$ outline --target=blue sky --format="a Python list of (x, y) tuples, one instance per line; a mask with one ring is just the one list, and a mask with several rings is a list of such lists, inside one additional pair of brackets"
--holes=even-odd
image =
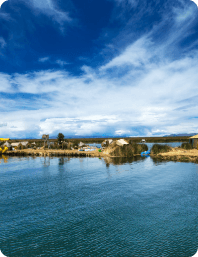
[(198, 9), (194, 2), (187, 0), (99, 0), (44, 0), (8, 0), (2, 4), (0, 12), (0, 137), (21, 138), (33, 137), (41, 138), (42, 134), (49, 134), (56, 137), (60, 131), (66, 136), (160, 136), (175, 133), (198, 133)]

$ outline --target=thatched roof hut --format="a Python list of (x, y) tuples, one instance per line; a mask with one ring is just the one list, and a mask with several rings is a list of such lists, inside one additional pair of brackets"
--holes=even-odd
[(196, 135), (195, 135), (189, 138), (189, 143), (191, 143), (194, 148), (198, 148), (198, 134)]
[(27, 141), (23, 141), (25, 142), (20, 142), (22, 146), (26, 146), (25, 147), (27, 146), (29, 142)]
[(78, 146), (81, 147), (85, 146), (86, 145), (82, 142), (80, 142)]
[(120, 140), (116, 140), (116, 144), (119, 146), (128, 145), (129, 143), (124, 139), (118, 139)]
[(113, 139), (107, 139), (105, 140), (100, 144), (105, 147), (113, 143)]
[(12, 145), (7, 141), (3, 144), (3, 146), (8, 148), (9, 150), (12, 149)]
[(16, 143), (11, 143), (11, 146), (14, 147), (14, 148), (19, 146), (20, 142), (14, 142)]

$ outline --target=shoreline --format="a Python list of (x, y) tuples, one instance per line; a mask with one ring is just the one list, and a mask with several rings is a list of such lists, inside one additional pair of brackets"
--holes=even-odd
[[(7, 151), (2, 155), (7, 156), (26, 156), (45, 157), (58, 157), (62, 156), (85, 157), (98, 157), (121, 158), (119, 157), (125, 158), (129, 158), (126, 156), (114, 156), (110, 154), (111, 152), (112, 151), (107, 151), (99, 152), (98, 150), (90, 151), (83, 151), (73, 150), (69, 150), (55, 149), (57, 150), (48, 149), (42, 150), (44, 149), (35, 149), (37, 150), (29, 149), (25, 149), (21, 150)], [(141, 156), (141, 154), (135, 154), (132, 156)]]
[(42, 157), (49, 156), (65, 156), (90, 157), (102, 157), (109, 156), (109, 155), (102, 152), (96, 151), (98, 150), (92, 151), (87, 151), (69, 150), (59, 150), (45, 149), (47, 150), (39, 149), (34, 150), (32, 149), (24, 149), (22, 150), (8, 151), (3, 155), (12, 156), (38, 156)]
[(154, 160), (165, 161), (185, 162), (187, 162), (198, 163), (198, 151), (197, 149), (193, 149), (187, 150), (181, 148), (175, 147), (176, 148), (172, 148), (171, 151), (163, 153), (159, 153), (155, 155), (153, 154), (151, 154), (151, 156)]
[[(98, 150), (92, 151), (86, 151), (70, 150), (66, 150), (58, 149), (60, 150), (45, 149), (47, 150), (39, 149), (34, 150), (32, 149), (24, 149), (22, 150), (8, 151), (3, 155), (10, 156), (24, 156), (51, 157), (65, 156), (82, 157), (111, 157), (109, 158), (122, 157), (120, 156), (113, 156), (108, 152), (99, 152)], [(172, 148), (171, 151), (163, 153), (153, 154), (151, 152), (150, 157), (155, 161), (168, 161), (183, 162), (187, 162), (198, 163), (198, 150), (196, 149), (187, 150), (176, 147), (177, 148)], [(133, 156), (140, 156), (140, 154), (137, 154)], [(123, 156), (122, 156), (124, 158), (128, 158)]]

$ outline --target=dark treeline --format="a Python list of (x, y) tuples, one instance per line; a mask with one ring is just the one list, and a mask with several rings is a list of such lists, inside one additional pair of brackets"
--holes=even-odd
[[(65, 141), (66, 139), (71, 142), (77, 141), (75, 142), (80, 142), (80, 141), (86, 144), (89, 143), (102, 143), (105, 139), (112, 138), (113, 140), (117, 140), (123, 138), (132, 142), (137, 143), (141, 142), (142, 139), (145, 139), (147, 143), (157, 143), (176, 142), (187, 142), (189, 141), (189, 137), (183, 136), (185, 137), (115, 137), (117, 138), (113, 137), (95, 138), (67, 138), (65, 135)], [(28, 141), (31, 142), (43, 142), (43, 140), (41, 139), (11, 139), (10, 142)], [(49, 139), (50, 142), (57, 142), (57, 139)]]

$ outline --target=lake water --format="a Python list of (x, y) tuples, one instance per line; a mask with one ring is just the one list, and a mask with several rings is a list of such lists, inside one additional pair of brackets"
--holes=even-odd
[[(171, 146), (172, 147), (180, 147), (182, 143), (183, 142), (169, 142), (171, 143), (167, 142), (169, 143), (143, 143), (147, 145), (149, 150), (151, 149), (154, 144), (167, 145)], [(101, 144), (95, 143), (91, 143), (87, 145), (91, 146), (95, 146), (96, 147), (101, 148)], [(141, 144), (140, 142), (139, 144)]]
[(169, 145), (171, 147), (180, 147), (182, 144), (182, 142), (169, 142), (171, 143), (167, 142), (169, 143), (145, 143), (148, 147), (149, 151), (151, 149), (154, 144), (167, 145)]
[(146, 158), (123, 159), (117, 158), (112, 159), (86, 158), (15, 158), (0, 159), (0, 185), (1, 189), (0, 200), (0, 249), (7, 257), (62, 256), (128, 256), (157, 257), (161, 256), (180, 257), (189, 257), (195, 254), (198, 246), (198, 165), (191, 163), (161, 162), (154, 162), (150, 157)]

